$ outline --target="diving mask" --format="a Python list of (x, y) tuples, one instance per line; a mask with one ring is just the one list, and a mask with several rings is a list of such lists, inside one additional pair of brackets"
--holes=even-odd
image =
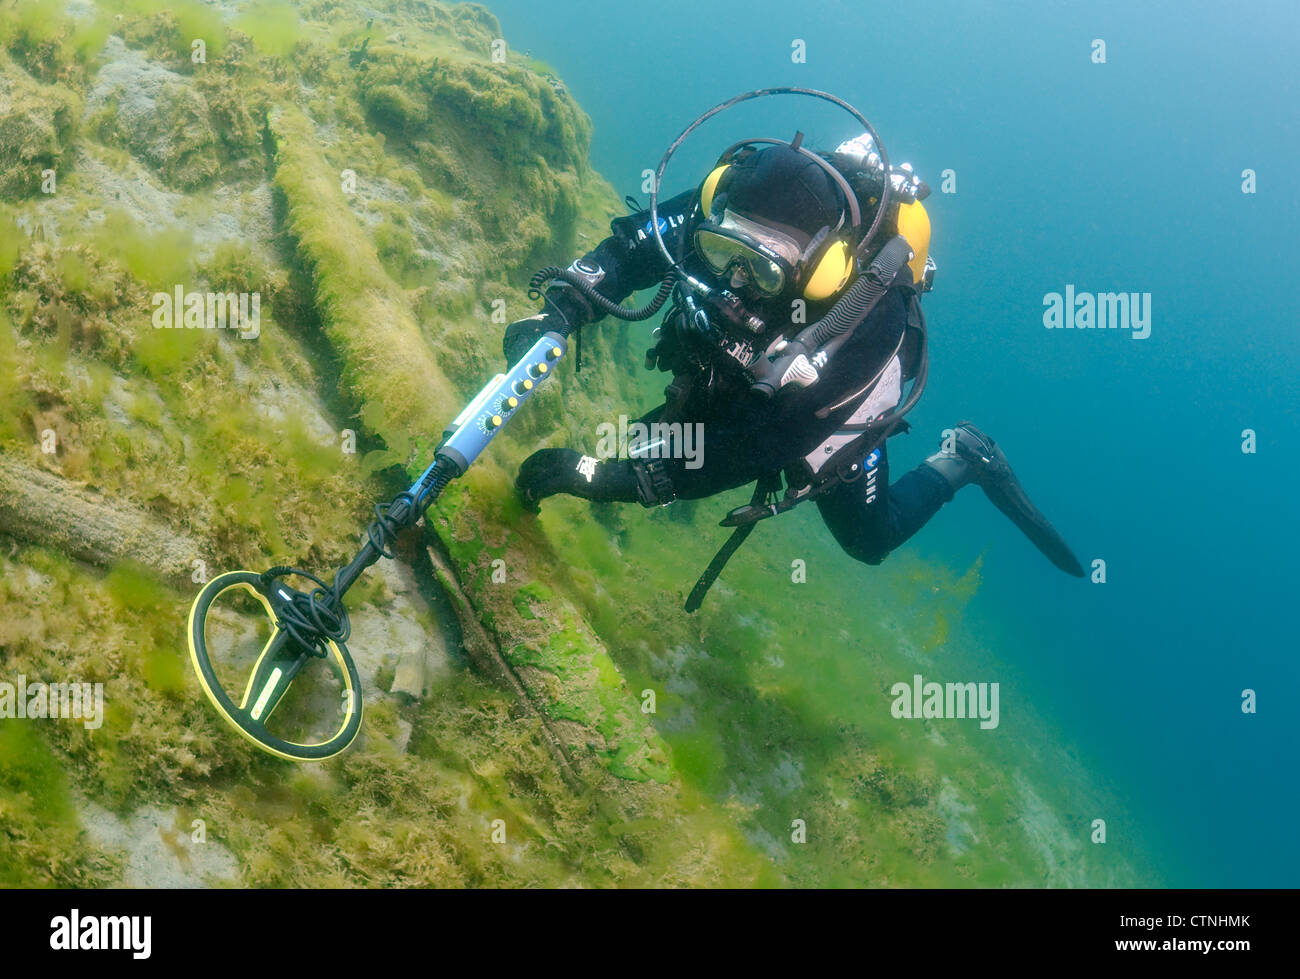
[(794, 239), (772, 228), (750, 220), (727, 209), (719, 223), (707, 222), (694, 233), (695, 250), (711, 271), (721, 276), (739, 269), (751, 287), (766, 297), (779, 296), (794, 279), (802, 251)]

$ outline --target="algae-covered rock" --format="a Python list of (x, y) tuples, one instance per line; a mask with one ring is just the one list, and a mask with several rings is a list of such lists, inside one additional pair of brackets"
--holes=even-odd
[(65, 161), (79, 121), (81, 105), (78, 96), (61, 83), (38, 84), (0, 54), (0, 197), (12, 200), (32, 196), (41, 191), (46, 169), (58, 172)]
[(407, 93), (402, 86), (394, 84), (379, 84), (364, 89), (363, 104), (368, 112), (382, 127), (403, 130), (416, 130), (427, 121), (427, 113), (424, 107)]
[(44, 84), (61, 82), (75, 89), (81, 89), (88, 63), (97, 55), (109, 33), (110, 12), (100, 10), (87, 0), (21, 0), (0, 5), (0, 44), (27, 75)]
[(146, 307), (145, 293), (126, 271), (83, 243), (59, 249), (45, 242), (33, 242), (24, 250), (10, 273), (9, 312), (20, 331), (67, 344), (75, 349), (94, 354), (107, 363), (122, 366), (133, 335), (121, 316), (112, 313), (130, 309), (142, 315)]
[(145, 52), (127, 48), (119, 37), (110, 37), (105, 52), (106, 63), (96, 77), (88, 102), (101, 138), (127, 149), (162, 177), (167, 184), (181, 190), (192, 190), (211, 182), (220, 168), (222, 137), (242, 143), (249, 138), (250, 124), (238, 107), (228, 106), (215, 118), (204, 93), (193, 80), (149, 59)]

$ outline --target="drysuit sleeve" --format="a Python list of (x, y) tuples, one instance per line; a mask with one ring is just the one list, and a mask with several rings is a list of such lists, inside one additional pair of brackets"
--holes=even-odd
[[(635, 292), (658, 283), (668, 271), (668, 266), (653, 236), (649, 209), (614, 219), (611, 223), (611, 234), (571, 266), (591, 282), (598, 293), (618, 304)], [(546, 291), (546, 307), (558, 310), (573, 328), (598, 320), (604, 316), (575, 288), (567, 283), (557, 282)], [(691, 189), (658, 204), (658, 212), (662, 237), (670, 253), (675, 255), (695, 201), (695, 190)]]

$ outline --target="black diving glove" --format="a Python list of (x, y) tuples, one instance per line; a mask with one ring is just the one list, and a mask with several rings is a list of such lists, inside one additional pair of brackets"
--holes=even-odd
[[(589, 320), (589, 307), (576, 293), (566, 287), (559, 289), (553, 287), (545, 296), (542, 311), (534, 315), (509, 324), (506, 329), (503, 340), (503, 350), (508, 366), (513, 366), (546, 332), (555, 332), (567, 338), (574, 329), (575, 325)], [(569, 300), (564, 293), (572, 291), (577, 300)], [(582, 304), (575, 307), (575, 301)]]
[(503, 351), (508, 366), (513, 366), (546, 332), (556, 332), (567, 337), (571, 328), (563, 316), (553, 312), (542, 312), (507, 325), (503, 340)]

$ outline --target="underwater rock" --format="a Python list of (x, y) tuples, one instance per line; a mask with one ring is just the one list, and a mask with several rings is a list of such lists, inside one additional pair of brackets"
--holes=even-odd
[(427, 689), (427, 653), (422, 644), (413, 647), (409, 646), (402, 647), (397, 664), (394, 668), (394, 678), (390, 693), (404, 695), (413, 700), (422, 699)]
[(390, 693), (418, 701), (423, 699), (431, 680), (445, 678), (453, 666), (443, 633), (426, 627), (429, 616), (428, 604), (420, 593), (415, 571), (405, 562), (382, 561), (367, 573), (380, 576), (391, 598), (381, 606), (371, 605), (358, 608), (352, 614), (353, 630), (349, 645), (364, 681), (373, 677), (387, 657), (396, 657)]
[(1090, 870), (1084, 845), (1063, 823), (1059, 815), (1039, 795), (1023, 772), (1015, 772), (1013, 778), (1015, 788), (1019, 795), (1018, 822), (1032, 846), (1039, 854), (1046, 869), (1042, 884), (1055, 887), (1089, 887)]
[[(133, 158), (114, 166), (95, 153), (82, 148), (75, 155), (74, 162), (82, 188), (99, 203), (98, 211), (108, 208), (121, 208), (141, 227), (162, 227), (174, 222), (186, 199), (185, 195), (168, 189), (156, 177), (153, 170)], [(59, 194), (47, 205), (59, 217), (67, 214), (72, 194)], [(68, 214), (74, 223), (77, 216)]]
[(179, 812), (168, 812), (156, 806), (145, 806), (123, 819), (92, 801), (83, 801), (79, 807), (85, 832), (95, 844), (107, 850), (124, 852), (122, 887), (134, 888), (196, 888), (238, 884), (238, 862), (232, 853), (219, 842), (198, 831), (197, 821), (185, 825)]
[(66, 156), (74, 134), (80, 109), (79, 98), (62, 84), (39, 85), (13, 66), (6, 58), (0, 56), (0, 197), (15, 199), (36, 195), (41, 187), (43, 170), (58, 170)]
[(210, 182), (220, 169), (217, 138), (207, 100), (190, 79), (148, 58), (144, 52), (128, 48), (119, 36), (108, 39), (104, 54), (106, 60), (89, 93), (86, 107), (97, 116), (98, 135), (117, 143), (160, 174), (171, 187), (191, 191)]

